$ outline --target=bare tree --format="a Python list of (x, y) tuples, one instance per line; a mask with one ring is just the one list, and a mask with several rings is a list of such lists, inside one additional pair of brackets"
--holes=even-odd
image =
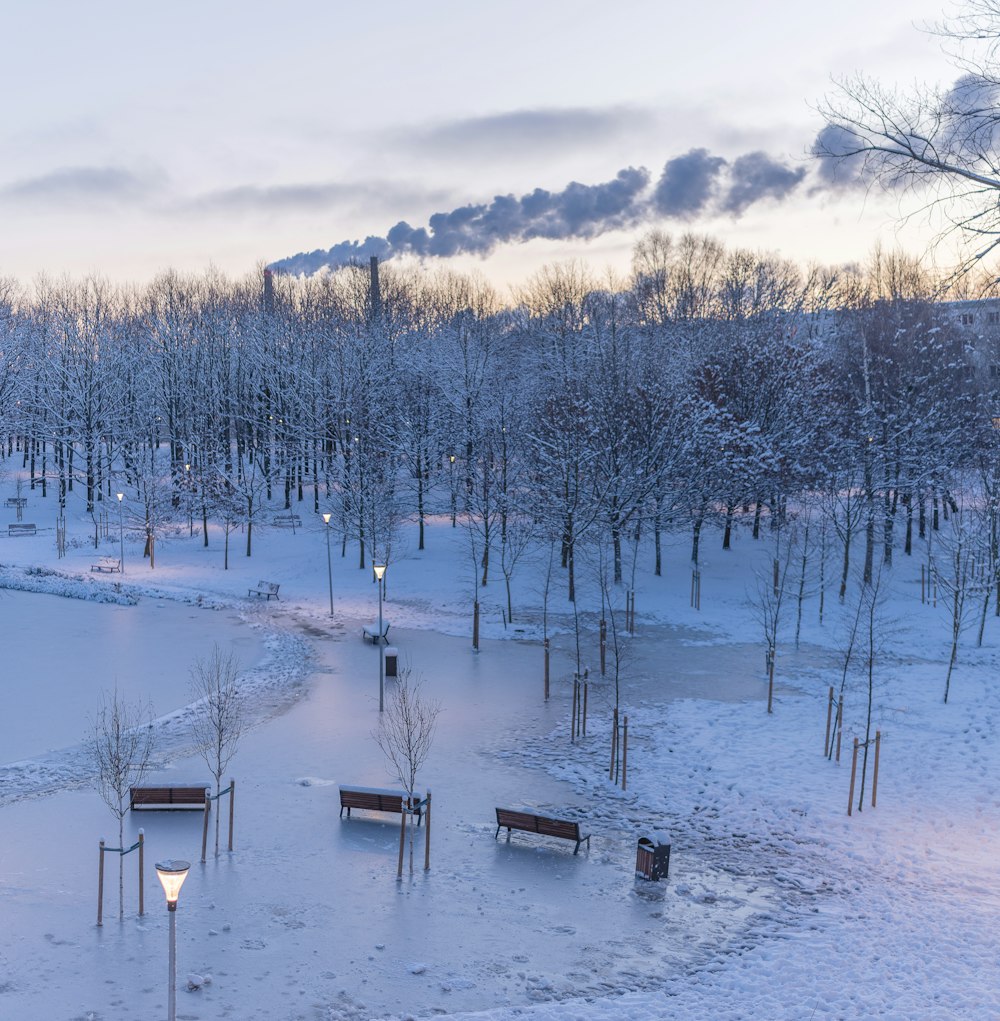
[[(119, 847), (124, 848), (124, 818), (129, 809), (130, 788), (139, 784), (149, 769), (153, 750), (152, 708), (127, 701), (116, 689), (111, 694), (105, 693), (92, 725), (88, 741), (89, 749), (95, 769), (95, 785), (100, 795), (118, 822)], [(124, 918), (123, 856), (119, 853), (119, 918)]]
[[(215, 644), (210, 654), (205, 658), (196, 659), (190, 672), (195, 714), (192, 727), (199, 751), (214, 778), (216, 800), (220, 795), (222, 778), (235, 752), (246, 725), (245, 698), (238, 684), (238, 678), (240, 665), (235, 653), (225, 651)], [(220, 813), (215, 812), (215, 857), (219, 854)]]
[[(384, 712), (380, 714), (378, 726), (373, 735), (395, 776), (405, 790), (410, 804), (415, 804), (416, 775), (429, 754), (441, 706), (438, 701), (426, 698), (422, 690), (422, 682), (413, 678), (411, 668), (401, 669), (398, 683), (386, 700)], [(413, 873), (413, 836), (411, 827), (409, 851), (409, 870)]]
[(997, 203), (1000, 180), (996, 156), (996, 94), (1000, 63), (1000, 4), (995, 0), (965, 0), (956, 6), (954, 17), (933, 30), (958, 44), (955, 62), (960, 76), (949, 88), (918, 86), (908, 92), (891, 89), (864, 75), (840, 81), (834, 95), (820, 108), (828, 123), (815, 141), (814, 154), (827, 160), (821, 173), (844, 180), (878, 181), (888, 189), (914, 191), (923, 207), (939, 210), (944, 220), (970, 246), (965, 270), (977, 265), (1000, 244), (1000, 214)]

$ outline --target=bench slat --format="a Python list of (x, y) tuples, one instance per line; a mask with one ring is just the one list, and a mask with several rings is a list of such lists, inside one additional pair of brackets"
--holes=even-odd
[[(346, 807), (349, 819), (352, 808), (401, 814), (404, 810), (405, 792), (374, 789), (363, 789), (340, 786), (341, 818)], [(416, 814), (419, 826), (422, 818), (422, 810), (418, 808), (412, 814)]]

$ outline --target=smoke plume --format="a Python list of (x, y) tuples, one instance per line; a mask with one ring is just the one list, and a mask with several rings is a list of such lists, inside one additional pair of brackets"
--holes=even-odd
[(681, 220), (720, 213), (738, 216), (760, 200), (783, 201), (797, 188), (807, 173), (804, 167), (793, 168), (760, 152), (748, 153), (730, 162), (701, 148), (668, 160), (654, 185), (647, 169), (630, 167), (620, 170), (611, 181), (590, 185), (572, 182), (556, 193), (540, 188), (519, 197), (512, 194), (497, 196), (487, 204), (471, 204), (431, 215), (426, 226), (414, 227), (402, 220), (384, 235), (340, 242), (329, 249), (297, 254), (271, 264), (271, 270), (307, 275), (377, 256), (381, 260), (408, 254), (420, 257), (466, 254), (486, 255), (501, 245), (541, 238), (558, 240), (585, 239), (666, 217)]

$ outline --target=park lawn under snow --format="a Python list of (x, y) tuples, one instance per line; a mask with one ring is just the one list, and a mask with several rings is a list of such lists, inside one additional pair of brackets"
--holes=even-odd
[[(470, 650), (472, 571), (464, 532), (436, 519), (421, 553), (409, 527), (386, 577), (390, 639), (444, 709), (422, 780), (435, 798), (431, 871), (395, 881), (397, 819), (367, 815), (340, 822), (335, 784), (395, 785), (370, 734), (377, 721), (377, 652), (359, 636), (378, 611), (370, 574), (334, 547), (334, 618), (329, 617), (325, 533), (306, 511), (304, 530), (260, 529), (251, 559), (232, 549), (224, 572), (219, 534), (206, 551), (184, 524), (159, 544), (154, 572), (143, 562), (138, 536), (125, 535), (125, 576), (91, 575), (97, 555), (117, 555), (117, 533), (92, 549), (89, 520), (71, 501), (68, 556), (57, 559), (49, 503), (30, 493), (26, 517), (44, 527), (36, 537), (0, 538), (0, 584), (18, 627), (5, 633), (5, 689), (44, 685), (44, 706), (58, 734), (85, 733), (80, 688), (97, 696), (112, 683), (116, 629), (101, 614), (135, 614), (135, 629), (173, 634), (174, 641), (132, 647), (114, 672), (155, 701), (162, 775), (200, 779), (206, 770), (192, 752), (183, 680), (191, 660), (216, 639), (241, 650), (256, 726), (244, 739), (231, 770), (238, 782), (236, 851), (200, 866), (200, 821), (156, 812), (128, 819), (129, 836), (145, 827), (147, 915), (137, 919), (133, 877), (122, 924), (109, 897), (103, 929), (95, 928), (96, 845), (115, 825), (86, 780), (88, 764), (78, 741), (41, 741), (32, 755), (0, 756), (0, 892), (6, 924), (0, 938), (0, 1018), (125, 1019), (166, 1015), (166, 921), (151, 868), (157, 857), (188, 857), (195, 863), (178, 910), (179, 1017), (334, 1019), (430, 1015), (552, 1018), (990, 1018), (1000, 1016), (1000, 980), (994, 936), (1000, 886), (996, 878), (999, 687), (995, 682), (1000, 623), (990, 617), (982, 650), (965, 639), (948, 706), (942, 703), (948, 635), (943, 608), (920, 605), (918, 562), (900, 556), (887, 579), (883, 652), (876, 669), (872, 724), (883, 732), (877, 806), (847, 816), (851, 738), (864, 733), (865, 680), (849, 676), (841, 764), (823, 757), (828, 686), (839, 685), (844, 613), (829, 590), (822, 628), (814, 592), (806, 602), (801, 647), (779, 644), (775, 713), (767, 715), (762, 638), (750, 606), (754, 563), (767, 563), (769, 547), (744, 535), (725, 553), (712, 532), (703, 546), (701, 611), (691, 609), (687, 537), (668, 543), (664, 578), (651, 576), (651, 550), (642, 548), (636, 573), (637, 634), (623, 640), (621, 704), (629, 716), (628, 790), (609, 782), (610, 691), (597, 681), (597, 593), (588, 567), (580, 567), (581, 651), (591, 674), (588, 735), (571, 745), (568, 720), (576, 635), (560, 571), (548, 609), (554, 648), (552, 698), (542, 699), (541, 558), (514, 576), (514, 621), (504, 628), (501, 576), (484, 591), (483, 651)], [(594, 834), (590, 851), (521, 834), (494, 842), (494, 805), (558, 808)], [(669, 881), (652, 885), (633, 879), (636, 838), (668, 830), (674, 847)], [(93, 635), (71, 638), (72, 605), (94, 602)], [(259, 604), (246, 596), (260, 578), (281, 583), (281, 602)], [(46, 645), (79, 641), (76, 668), (46, 659)], [(174, 681), (155, 680), (153, 663)]]

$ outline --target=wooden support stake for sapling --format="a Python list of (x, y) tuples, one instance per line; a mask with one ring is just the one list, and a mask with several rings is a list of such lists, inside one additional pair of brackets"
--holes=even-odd
[(545, 701), (549, 701), (550, 691), (550, 642), (548, 638), (544, 638), (544, 697)]
[(853, 744), (853, 752), (849, 799), (847, 816), (852, 816), (853, 806), (853, 798), (855, 786), (859, 741), (855, 736)]
[(101, 839), (99, 845), (99, 873), (98, 898), (97, 925), (102, 927), (103, 907), (104, 874), (105, 852), (105, 840)]
[(602, 677), (606, 672), (606, 655), (607, 633), (607, 626), (606, 621), (603, 617), (600, 622), (600, 666)]
[(843, 708), (844, 700), (842, 695), (838, 705), (837, 722), (836, 758), (836, 761), (839, 765), (841, 754), (841, 747), (843, 723)]
[(209, 816), (211, 805), (211, 795), (206, 789), (203, 824), (203, 836), (202, 845), (201, 862), (205, 863), (207, 859), (207, 851), (209, 820)]
[(571, 716), (571, 743), (575, 742), (577, 719), (578, 681), (577, 675), (574, 673)]
[(925, 603), (925, 565), (921, 564), (921, 577), (920, 581), (921, 603), (923, 606)]
[(401, 879), (403, 872), (403, 865), (405, 838), (407, 810), (401, 811), (401, 823), (397, 875), (397, 879)]
[(622, 779), (621, 786), (623, 791), (626, 791), (627, 777), (627, 759), (628, 737), (628, 716), (625, 714), (623, 724), (622, 753)]
[(609, 773), (609, 780), (614, 780), (617, 757), (618, 725), (618, 709), (616, 706), (613, 711), (613, 725), (611, 747), (611, 763)]
[(430, 867), (430, 852), (431, 830), (431, 790), (428, 788), (426, 799), (425, 822), (425, 855), (424, 870), (427, 871)]
[(472, 643), (474, 651), (479, 651), (479, 633), (480, 611), (480, 605), (477, 599), (474, 603), (473, 641)]
[(228, 851), (233, 852), (234, 823), (234, 807), (235, 785), (235, 781), (232, 777), (230, 780), (229, 805), (229, 819), (228, 842)]
[(830, 746), (830, 742), (834, 694), (834, 689), (831, 685), (829, 688), (827, 720), (826, 727), (826, 734), (824, 744), (824, 756), (828, 755)]
[(588, 694), (588, 683), (585, 679), (583, 687), (582, 729), (582, 736), (586, 736), (587, 722)]
[(139, 916), (144, 915), (144, 830), (139, 828), (138, 835), (138, 894)]
[(871, 804), (872, 808), (876, 807), (877, 787), (878, 779), (880, 748), (880, 731), (877, 729), (875, 739), (875, 747), (873, 771)]

